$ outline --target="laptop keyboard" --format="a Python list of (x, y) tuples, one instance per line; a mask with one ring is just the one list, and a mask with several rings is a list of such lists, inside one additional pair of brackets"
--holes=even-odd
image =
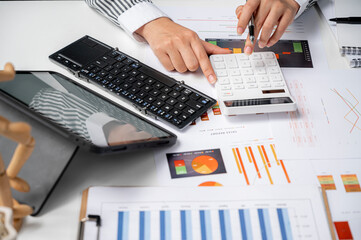
[[(85, 36), (72, 44), (84, 44), (91, 47), (95, 51), (101, 52), (100, 56), (93, 57), (98, 54), (91, 54), (94, 59), (86, 62), (86, 64), (81, 64), (79, 60), (71, 54), (71, 44), (67, 47), (50, 56), (51, 59), (69, 70), (78, 77), (97, 84), (115, 94), (121, 98), (131, 102), (137, 109), (144, 113), (165, 121), (179, 128), (183, 128), (200, 116), (217, 102), (208, 96), (188, 86), (183, 83), (165, 75), (133, 58), (92, 38)], [(100, 44), (100, 47), (95, 46)]]

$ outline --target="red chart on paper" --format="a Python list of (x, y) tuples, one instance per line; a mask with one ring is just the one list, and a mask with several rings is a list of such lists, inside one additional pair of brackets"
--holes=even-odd
[(343, 221), (345, 222), (334, 222), (334, 223), (339, 240), (352, 240), (353, 238), (351, 231), (351, 230), (347, 221)]

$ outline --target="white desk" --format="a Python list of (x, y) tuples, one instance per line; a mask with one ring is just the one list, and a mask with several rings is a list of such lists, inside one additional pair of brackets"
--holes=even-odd
[[(121, 50), (141, 60), (145, 57), (143, 53), (146, 45), (134, 41), (110, 22), (91, 9), (82, 1), (72, 1), (26, 2), (0, 2), (0, 27), (1, 31), (0, 46), (0, 69), (8, 61), (13, 62), (17, 70), (55, 70), (75, 79), (72, 75), (49, 61), (47, 56), (73, 41), (85, 35), (89, 35)], [(154, 161), (150, 150), (139, 153), (132, 153), (115, 156), (101, 157), (83, 152), (78, 153), (41, 212), (40, 216), (26, 218), (18, 240), (32, 239), (74, 239), (77, 235), (80, 204), (82, 190), (91, 185), (157, 185), (157, 179)], [(196, 74), (191, 77), (197, 77), (201, 82), (205, 80), (200, 74)], [(330, 58), (340, 60), (340, 56), (335, 54)], [(119, 103), (126, 105), (115, 98), (111, 98)], [(191, 76), (187, 75), (183, 79)]]

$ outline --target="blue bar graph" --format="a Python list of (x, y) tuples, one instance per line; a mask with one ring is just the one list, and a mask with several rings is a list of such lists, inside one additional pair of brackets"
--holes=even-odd
[(150, 212), (148, 211), (140, 211), (139, 214), (139, 240), (149, 240), (150, 238)]
[(199, 213), (200, 213), (200, 217), (201, 233), (202, 240), (211, 240), (212, 238), (211, 229), (211, 221), (210, 210), (200, 210)]
[(171, 240), (171, 220), (170, 215), (171, 217), (171, 213), (172, 212), (168, 211), (161, 210), (160, 213), (160, 239), (163, 240)]
[(182, 210), (180, 211), (181, 217), (181, 239), (184, 240), (191, 240), (192, 238), (192, 234), (191, 215), (191, 211), (189, 210)]
[(118, 212), (118, 233), (117, 240), (128, 240), (128, 236), (129, 222), (129, 212), (125, 212), (121, 211), (122, 212)]
[(289, 218), (288, 211), (286, 208), (278, 208), (277, 211), (280, 227), (282, 238), (282, 240), (291, 240), (293, 239), (292, 236), (291, 226)]
[(242, 235), (242, 239), (245, 240), (252, 240), (253, 238), (252, 236), (251, 223), (249, 209), (239, 209), (239, 214), (241, 229)]
[(224, 240), (231, 240), (232, 238), (232, 231), (231, 226), (230, 215), (229, 210), (219, 210), (219, 215), (221, 234), (221, 239)]
[(272, 236), (270, 221), (270, 219), (268, 209), (258, 209), (258, 214), (261, 230), (262, 240), (269, 240), (273, 239)]

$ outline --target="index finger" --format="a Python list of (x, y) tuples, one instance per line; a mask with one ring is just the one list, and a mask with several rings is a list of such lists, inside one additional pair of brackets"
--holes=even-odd
[(245, 30), (250, 20), (252, 15), (258, 7), (260, 4), (260, 0), (248, 0), (244, 6), (243, 7), (238, 19), (237, 30), (239, 34), (242, 34)]
[(192, 48), (197, 58), (201, 69), (203, 73), (206, 77), (208, 81), (212, 84), (214, 84), (216, 81), (216, 76), (209, 59), (205, 49), (201, 43), (201, 41), (195, 41), (191, 43)]

